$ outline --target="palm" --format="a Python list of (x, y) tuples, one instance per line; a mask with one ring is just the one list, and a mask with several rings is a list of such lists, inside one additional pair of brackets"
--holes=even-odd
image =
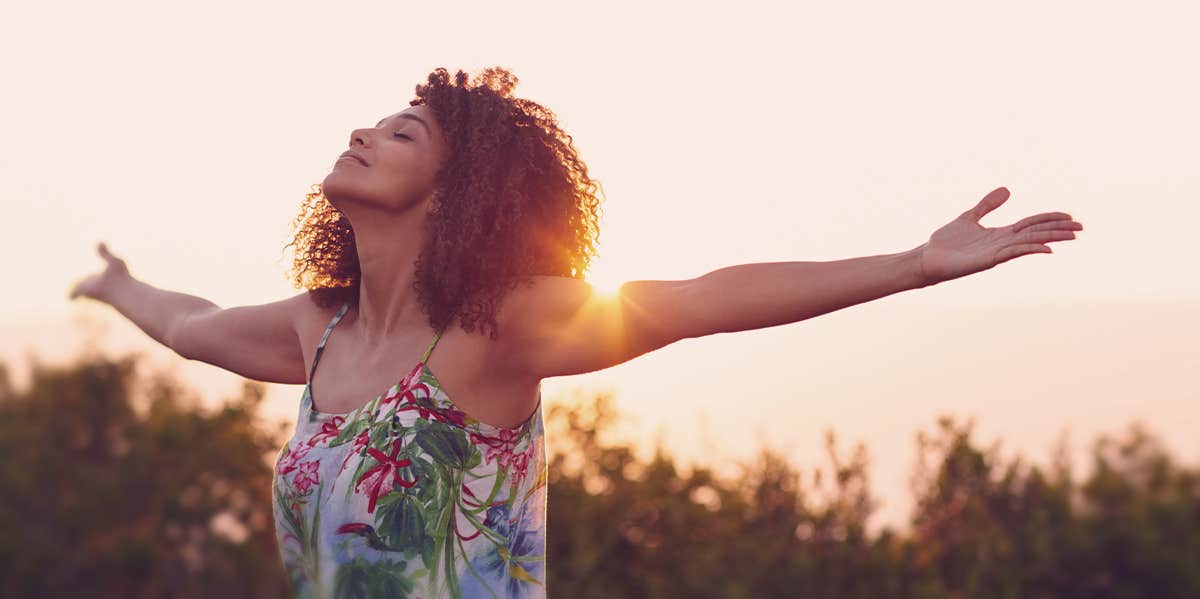
[(1000, 187), (986, 195), (978, 204), (935, 232), (923, 247), (921, 255), (921, 269), (929, 285), (985, 270), (1022, 255), (1034, 253), (1051, 253), (1050, 248), (1044, 243), (1074, 239), (1076, 230), (1082, 230), (1082, 224), (1072, 220), (1071, 215), (1060, 212), (1044, 213), (1024, 218), (1018, 222), (1004, 227), (986, 228), (978, 224), (981, 218), (1004, 203), (1009, 197), (1008, 189)]

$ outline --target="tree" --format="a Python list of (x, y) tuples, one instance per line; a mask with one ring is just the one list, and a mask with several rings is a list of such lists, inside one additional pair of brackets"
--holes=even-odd
[(281, 431), (272, 432), (255, 418), (263, 393), (261, 384), (246, 382), (240, 396), (207, 413), (167, 376), (155, 375), (144, 386), (135, 378), (138, 355), (111, 360), (95, 356), (58, 369), (34, 364), (29, 388), (19, 392), (7, 384), (0, 385), (0, 501), (0, 593), (4, 597), (71, 597), (83, 590), (96, 597), (133, 597), (284, 596), (284, 578), (276, 551), (270, 511), (271, 458), (282, 442)]
[[(803, 472), (766, 446), (734, 476), (718, 477), (703, 463), (685, 472), (660, 445), (649, 460), (638, 459), (631, 446), (608, 439), (620, 416), (606, 393), (581, 402), (554, 401), (547, 413), (549, 450), (548, 581), (551, 595), (584, 599), (596, 597), (911, 597), (924, 598), (1001, 597), (1200, 597), (1200, 469), (1180, 466), (1145, 426), (1135, 422), (1121, 438), (1103, 436), (1092, 445), (1093, 471), (1082, 481), (1074, 480), (1064, 451), (1046, 468), (999, 455), (998, 444), (981, 448), (973, 438), (973, 424), (942, 417), (933, 432), (919, 435), (911, 531), (867, 533), (866, 521), (878, 504), (869, 487), (867, 451), (861, 443), (844, 456), (831, 431), (826, 436), (827, 467)], [(283, 597), (288, 589), (275, 540), (271, 508), (272, 462), (283, 444), (288, 424), (269, 425), (258, 418), (263, 388), (253, 381), (212, 409), (163, 373), (139, 377), (137, 354), (117, 359), (87, 355), (64, 367), (34, 366), (28, 388), (17, 390), (0, 363), (0, 535), (0, 597), (70, 597), (82, 591), (93, 597)], [(373, 568), (364, 562), (358, 573), (368, 578)]]

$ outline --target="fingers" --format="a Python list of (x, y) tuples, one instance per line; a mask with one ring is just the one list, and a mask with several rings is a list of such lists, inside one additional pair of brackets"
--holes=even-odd
[[(1053, 253), (1050, 247), (1044, 244), (1052, 242), (1063, 241), (1077, 238), (1073, 230), (1073, 227), (1066, 229), (1056, 229), (1028, 230), (1017, 236), (1018, 243), (1002, 248), (996, 255), (996, 264), (1007, 261), (1022, 255), (1033, 253)], [(1081, 225), (1074, 223), (1081, 229)], [(1069, 221), (1055, 221), (1059, 222), (1071, 222)]]
[(1052, 253), (1052, 249), (1047, 246), (1036, 244), (1019, 244), (1004, 248), (997, 253), (996, 258), (996, 263), (999, 264), (1020, 256), (1035, 253)]
[(1011, 226), (1012, 232), (1020, 232), (1029, 227), (1049, 222), (1073, 223), (1078, 226), (1078, 230), (1082, 230), (1082, 225), (1074, 222), (1069, 214), (1061, 212), (1054, 212), (1050, 213), (1044, 213), (1024, 218)]
[(1067, 219), (1057, 219), (1035, 224), (1021, 229), (1020, 232), (1027, 233), (1037, 231), (1057, 230), (1078, 231), (1083, 229), (1083, 225), (1075, 221)]
[(1076, 237), (1075, 232), (1068, 230), (1041, 230), (1037, 231), (1026, 231), (1018, 236), (1018, 240), (1023, 243), (1042, 243), (1075, 239)]

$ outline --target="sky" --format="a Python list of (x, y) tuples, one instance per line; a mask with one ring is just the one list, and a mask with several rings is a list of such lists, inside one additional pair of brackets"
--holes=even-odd
[[(607, 389), (629, 418), (623, 431), (648, 449), (658, 438), (686, 459), (731, 467), (766, 442), (802, 466), (826, 465), (821, 436), (832, 428), (844, 450), (863, 442), (872, 458), (873, 490), (884, 503), (874, 522), (898, 524), (906, 517), (916, 430), (934, 430), (938, 415), (977, 419), (977, 438), (1042, 462), (1065, 430), (1079, 457), (1094, 438), (1141, 420), (1186, 462), (1200, 463), (1200, 246), (1191, 228), (1200, 218), (1200, 126), (1195, 3), (1044, 3), (1022, 1), (986, 6), (951, 2), (865, 3), (455, 3), (208, 3), (186, 6), (144, 2), (6, 4), (0, 10), (0, 68), (6, 88), (0, 119), (0, 176), (5, 184), (0, 242), (8, 277), (0, 297), (0, 360), (66, 361), (90, 338), (110, 351), (143, 351), (160, 367), (180, 372), (205, 397), (233, 394), (241, 379), (207, 364), (181, 361), (104, 304), (65, 297), (72, 283), (102, 267), (94, 246), (104, 240), (140, 280), (227, 306), (266, 303), (297, 293), (287, 279), (289, 227), (309, 186), (323, 179), (353, 130), (404, 108), (430, 70), (505, 66), (519, 77), (516, 93), (553, 109), (605, 193), (599, 251), (587, 278), (603, 289), (637, 279), (689, 279), (726, 266), (754, 262), (835, 260), (909, 250), (1000, 185), (1012, 196), (980, 224), (1000, 227), (1041, 212), (1064, 211), (1085, 226), (1077, 239), (974, 275), (783, 326), (686, 340), (607, 370), (543, 381), (546, 403)], [(266, 410), (273, 419), (293, 419), (302, 386), (270, 385)]]

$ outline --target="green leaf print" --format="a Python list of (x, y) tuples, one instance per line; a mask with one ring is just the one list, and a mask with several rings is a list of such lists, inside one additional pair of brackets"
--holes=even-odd
[(431, 537), (425, 537), (430, 541), (422, 544), (422, 558), (424, 563), (428, 569), (431, 582), (437, 579), (439, 568), (439, 563), (435, 558), (441, 547), (441, 543), (440, 539), (435, 539)]
[(413, 579), (421, 575), (418, 571), (409, 576), (403, 574), (407, 564), (405, 561), (393, 562), (387, 559), (371, 563), (361, 556), (357, 556), (351, 561), (340, 565), (335, 575), (334, 590), (334, 597), (338, 599), (369, 599), (377, 597), (400, 598), (408, 597), (414, 589)]
[(425, 458), (420, 456), (414, 455), (412, 459), (411, 469), (417, 477), (418, 483), (413, 489), (416, 491), (417, 497), (423, 504), (428, 504), (435, 500), (438, 494), (438, 486), (439, 470)]
[(420, 548), (425, 535), (426, 523), (422, 505), (414, 495), (407, 493), (397, 494), (390, 496), (399, 498), (381, 505), (378, 531), (392, 547), (401, 549)]
[(330, 447), (344, 444), (353, 440), (363, 430), (370, 424), (366, 419), (359, 418), (344, 426), (334, 438), (329, 443)]
[(287, 532), (298, 538), (303, 538), (301, 531), (301, 524), (295, 513), (291, 509), (287, 502), (284, 490), (277, 483), (275, 497), (287, 528)]
[[(314, 516), (309, 538), (310, 547), (309, 551), (313, 565), (320, 563), (320, 541), (319, 537), (320, 525), (320, 508), (314, 511)], [(321, 497), (321, 492), (324, 483), (322, 481), (317, 490), (317, 498)], [(319, 574), (319, 570), (314, 567), (314, 573)]]
[(482, 460), (482, 455), (478, 448), (472, 444), (470, 447), (470, 453), (465, 466), (465, 470), (470, 471), (479, 465)]
[[(445, 556), (446, 560), (445, 569), (445, 579), (446, 587), (452, 597), (461, 597), (461, 590), (459, 585), (457, 569), (455, 565), (455, 543), (451, 542), (445, 542)], [(448, 535), (446, 540), (451, 540), (450, 535)], [(456, 536), (452, 540), (457, 540)]]
[(434, 462), (451, 466), (457, 469), (466, 469), (472, 447), (462, 430), (444, 426), (432, 426), (418, 432), (414, 441), (431, 456)]
[(432, 375), (431, 371), (423, 368), (420, 376), (419, 381), (424, 384), (440, 388), (440, 382)]

